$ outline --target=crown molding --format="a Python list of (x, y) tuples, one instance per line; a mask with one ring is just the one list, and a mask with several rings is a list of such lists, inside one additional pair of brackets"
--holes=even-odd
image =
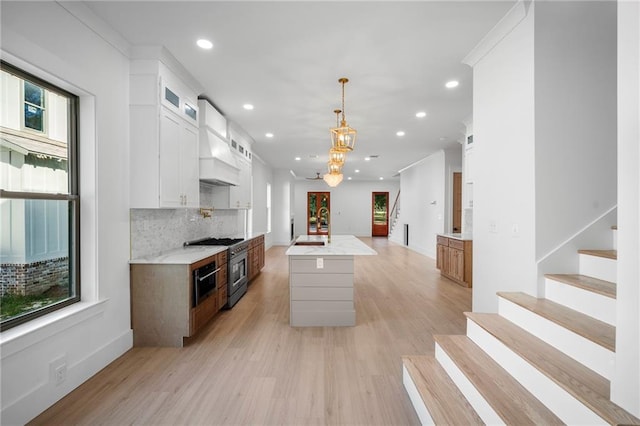
[(482, 39), (463, 59), (461, 63), (474, 67), (483, 58), (523, 20), (528, 14), (533, 4), (533, 0), (519, 0), (505, 15)]

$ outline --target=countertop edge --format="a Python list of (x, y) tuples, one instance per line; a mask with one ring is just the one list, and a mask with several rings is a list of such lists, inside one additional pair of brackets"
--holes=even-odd
[(438, 233), (437, 236), (439, 236), (457, 240), (464, 241), (473, 241), (472, 236), (466, 235), (462, 235), (446, 234)]

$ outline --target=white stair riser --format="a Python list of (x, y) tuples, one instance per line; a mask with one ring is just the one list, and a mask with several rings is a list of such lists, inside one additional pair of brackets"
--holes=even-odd
[(613, 375), (615, 358), (614, 353), (591, 341), (510, 301), (499, 296), (499, 314), (572, 358), (611, 381)]
[(454, 362), (436, 341), (435, 350), (435, 355), (437, 360), (447, 373), (484, 423), (488, 425), (502, 425), (506, 424), (502, 420), (475, 387), (467, 378), (463, 372), (458, 368)]
[(432, 418), (425, 404), (420, 395), (418, 390), (409, 373), (405, 366), (403, 364), (403, 383), (409, 397), (422, 425), (436, 425)]
[(612, 231), (612, 235), (613, 249), (616, 250), (617, 250), (617, 229), (613, 229)]
[(589, 255), (580, 253), (579, 256), (579, 268), (580, 274), (589, 276), (603, 280), (613, 282), (617, 282), (617, 269), (616, 260), (602, 257)]
[(616, 323), (616, 300), (612, 298), (557, 281), (552, 278), (546, 278), (545, 283), (545, 297), (550, 300), (614, 326)]
[(566, 424), (605, 424), (605, 421), (529, 363), (514, 352), (471, 319), (467, 319), (467, 336), (472, 340), (497, 362), (500, 366), (506, 370), (532, 394), (546, 406)]

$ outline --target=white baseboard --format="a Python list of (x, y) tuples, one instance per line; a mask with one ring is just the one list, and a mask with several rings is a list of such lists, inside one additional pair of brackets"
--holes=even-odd
[(67, 376), (65, 382), (57, 386), (50, 382), (40, 384), (8, 406), (2, 408), (0, 416), (0, 423), (4, 425), (20, 425), (25, 424), (47, 409), (133, 347), (133, 330), (128, 330), (98, 349), (88, 356), (76, 363), (67, 367)]

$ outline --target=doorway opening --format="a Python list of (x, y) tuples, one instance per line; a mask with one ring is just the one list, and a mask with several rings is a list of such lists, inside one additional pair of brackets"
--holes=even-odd
[(461, 233), (462, 204), (462, 172), (453, 172), (453, 207), (452, 230), (453, 233)]
[(377, 237), (379, 236), (384, 237), (388, 236), (388, 224), (389, 212), (388, 210), (389, 192), (372, 192), (372, 236)]
[(328, 235), (328, 214), (323, 214), (320, 218), (318, 214), (320, 209), (325, 206), (330, 212), (330, 192), (308, 192), (307, 201), (307, 235)]

